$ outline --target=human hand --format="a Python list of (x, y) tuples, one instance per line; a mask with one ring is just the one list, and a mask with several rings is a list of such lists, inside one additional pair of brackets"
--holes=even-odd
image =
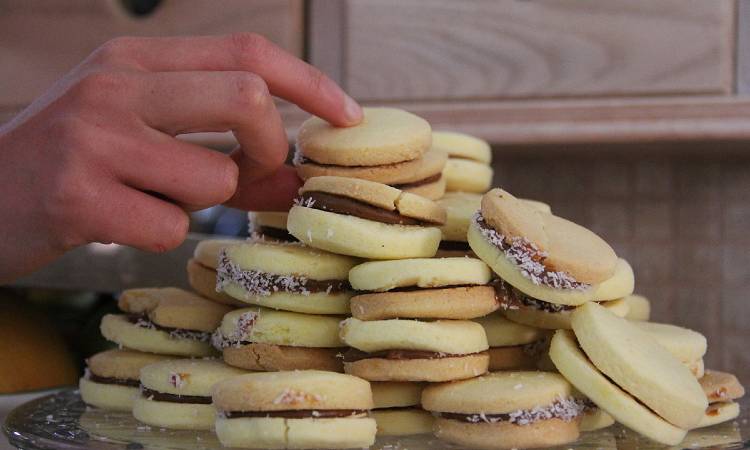
[[(117, 243), (157, 252), (173, 249), (184, 240), (190, 223), (186, 212), (224, 203), (245, 209), (270, 210), (288, 207), (300, 184), (293, 169), (284, 165), (289, 143), (271, 95), (279, 96), (338, 126), (358, 124), (362, 116), (361, 108), (324, 74), (255, 34), (243, 33), (219, 37), (118, 38), (103, 45), (15, 118), (0, 129), (0, 210), (6, 215), (0, 222), (0, 283), (33, 270), (73, 248), (91, 242)], [(174, 138), (182, 133), (232, 130), (240, 146), (229, 156)]]

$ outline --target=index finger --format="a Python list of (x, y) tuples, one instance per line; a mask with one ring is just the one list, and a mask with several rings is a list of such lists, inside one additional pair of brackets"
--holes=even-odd
[(120, 60), (129, 60), (150, 71), (249, 71), (263, 78), (272, 94), (296, 104), (303, 109), (337, 126), (349, 126), (358, 124), (362, 118), (362, 111), (358, 103), (350, 97), (332, 80), (318, 69), (294, 56), (258, 34), (250, 33), (238, 33), (224, 36), (137, 38), (121, 38), (106, 44), (106, 53)]

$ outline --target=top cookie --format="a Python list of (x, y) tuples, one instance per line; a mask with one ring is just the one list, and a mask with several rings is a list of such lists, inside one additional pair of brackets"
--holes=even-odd
[(596, 284), (603, 282), (614, 274), (618, 259), (613, 249), (602, 239), (590, 230), (562, 218), (542, 212), (501, 189), (497, 188), (485, 194), (482, 200), (481, 213), (486, 224), (503, 237), (506, 244), (522, 244), (523, 250), (547, 253), (541, 262), (547, 272), (562, 272), (567, 274), (579, 283)]
[(391, 108), (363, 108), (364, 117), (361, 123), (355, 126), (344, 128), (335, 127), (317, 117), (312, 117), (303, 123), (298, 133), (297, 146), (303, 157), (319, 164), (331, 164), (345, 166), (368, 166), (397, 163), (414, 159), (420, 157), (430, 146), (432, 138), (431, 128), (428, 122), (417, 116), (402, 110)]
[(430, 288), (452, 286), (479, 285), (487, 284), (491, 278), (491, 272), (488, 266), (480, 260), (475, 258), (454, 257), (450, 258), (415, 258), (398, 260), (370, 261), (353, 267), (349, 273), (349, 281), (354, 289), (362, 291), (372, 291), (383, 292), (398, 288), (402, 288), (415, 286), (421, 288)]
[(473, 160), (489, 164), (491, 161), (491, 150), (489, 144), (485, 141), (475, 137), (462, 133), (446, 131), (434, 131), (432, 135), (432, 148), (444, 151), (452, 158), (460, 158)]
[(219, 324), (224, 315), (234, 308), (202, 298), (190, 292), (177, 288), (142, 288), (140, 289), (131, 289), (123, 291), (118, 301), (118, 306), (121, 310), (129, 313), (145, 315), (156, 324), (165, 327), (213, 332)]
[(218, 265), (219, 255), (222, 250), (227, 247), (243, 243), (244, 241), (240, 239), (209, 239), (198, 242), (194, 251), (193, 258), (199, 263), (204, 266), (215, 270)]
[(123, 379), (138, 379), (140, 375), (140, 369), (144, 366), (167, 359), (174, 359), (174, 356), (161, 355), (130, 350), (122, 349), (113, 349), (97, 353), (86, 360), (89, 369), (93, 374), (101, 377)]
[(226, 365), (223, 361), (216, 359), (175, 359), (151, 364), (142, 368), (140, 372), (140, 380), (143, 387), (163, 393), (192, 396), (210, 396), (212, 387), (217, 383), (231, 377), (247, 373), (247, 371)]

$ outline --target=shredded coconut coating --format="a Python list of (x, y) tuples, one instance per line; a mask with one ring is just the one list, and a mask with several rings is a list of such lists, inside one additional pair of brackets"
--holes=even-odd
[(301, 294), (306, 296), (311, 294), (306, 287), (308, 280), (306, 277), (293, 275), (280, 275), (254, 270), (244, 270), (238, 265), (230, 260), (223, 249), (220, 255), (217, 270), (217, 281), (216, 288), (217, 292), (221, 292), (225, 286), (232, 282), (241, 286), (245, 291), (246, 298), (259, 296), (264, 297), (272, 295), (273, 293), (281, 291)]
[(516, 237), (509, 239), (498, 232), (486, 223), (480, 211), (477, 211), (472, 219), (477, 225), (483, 237), (496, 247), (503, 251), (507, 259), (517, 266), (523, 276), (527, 278), (537, 285), (545, 285), (556, 289), (577, 290), (585, 290), (591, 285), (576, 281), (569, 273), (561, 271), (549, 271), (543, 263), (548, 254), (540, 249), (526, 238)]
[(212, 337), (211, 333), (202, 331), (183, 329), (171, 329), (165, 330), (164, 327), (159, 327), (146, 317), (140, 317), (133, 323), (137, 327), (152, 330), (158, 330), (167, 332), (170, 338), (175, 339), (186, 339), (204, 342), (210, 341)]
[(522, 426), (529, 425), (542, 420), (559, 419), (566, 422), (570, 422), (583, 413), (587, 406), (585, 400), (575, 399), (571, 397), (565, 398), (558, 397), (552, 404), (545, 406), (538, 406), (532, 409), (519, 410), (504, 414), (488, 414), (484, 413), (472, 414), (466, 416), (465, 421), (472, 423), (488, 423), (509, 422), (516, 425)]
[(212, 347), (220, 351), (228, 347), (239, 347), (245, 343), (250, 342), (252, 334), (253, 328), (260, 314), (259, 310), (257, 311), (249, 311), (241, 314), (237, 321), (236, 326), (231, 335), (226, 336), (221, 332), (221, 328), (217, 329), (213, 334), (211, 338)]

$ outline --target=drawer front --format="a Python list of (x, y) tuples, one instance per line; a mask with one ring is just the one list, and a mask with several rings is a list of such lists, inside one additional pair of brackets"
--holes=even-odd
[(341, 79), (353, 95), (364, 100), (483, 99), (678, 94), (727, 94), (732, 92), (735, 3), (730, 0), (606, 0), (493, 1), (411, 0), (346, 0), (341, 2), (344, 37)]

